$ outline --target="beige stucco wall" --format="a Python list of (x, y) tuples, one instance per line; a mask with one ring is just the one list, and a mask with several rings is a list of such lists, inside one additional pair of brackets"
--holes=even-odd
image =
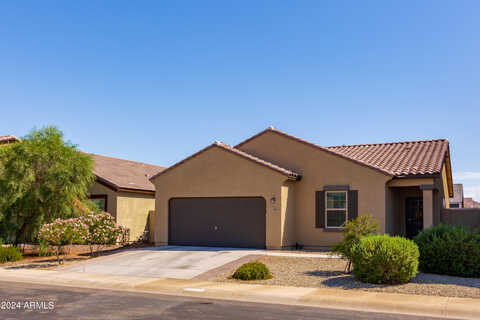
[(88, 190), (89, 194), (92, 195), (107, 195), (107, 212), (111, 214), (112, 216), (116, 218), (117, 216), (117, 192), (97, 182), (95, 182)]
[(432, 178), (398, 178), (392, 180), (388, 182), (388, 187), (417, 187), (421, 185), (430, 185), (434, 184), (434, 179)]
[(148, 213), (155, 209), (155, 199), (154, 195), (140, 193), (122, 192), (118, 192), (99, 183), (95, 182), (89, 189), (89, 195), (107, 195), (107, 212), (111, 214), (115, 219), (116, 223), (130, 229), (130, 241), (136, 241), (143, 233), (148, 223)]
[(151, 210), (149, 213), (148, 217), (149, 235), (148, 233), (149, 241), (150, 243), (154, 243), (155, 239), (155, 232), (157, 231), (155, 227), (156, 212), (155, 210)]
[(296, 242), (296, 234), (295, 199), (295, 186), (297, 182), (287, 181), (281, 188), (281, 206), (282, 214), (281, 216), (282, 220), (281, 224), (282, 228), (281, 232), (282, 234), (282, 247), (294, 246)]
[(155, 199), (154, 195), (142, 194), (126, 192), (119, 192), (117, 200), (117, 223), (130, 229), (130, 241), (136, 241), (139, 237), (143, 235), (144, 231), (148, 230), (148, 216), (150, 211), (154, 210), (155, 206)]
[[(288, 213), (288, 219), (292, 221), (292, 212), (282, 209), (282, 204), (289, 205), (288, 201), (282, 201), (282, 196), (290, 196), (293, 191), (284, 190), (290, 187), (284, 184), (287, 179), (285, 175), (241, 157), (218, 147), (212, 147), (188, 160), (175, 169), (167, 171), (153, 180), (156, 190), (155, 233), (154, 231), (155, 244), (164, 245), (168, 243), (168, 203), (171, 198), (180, 197), (237, 197), (262, 196), (266, 201), (266, 247), (273, 249), (281, 248), (283, 244), (292, 241), (291, 229), (284, 229), (285, 217)], [(274, 204), (270, 199), (276, 198)]]
[(315, 191), (322, 190), (325, 185), (349, 185), (351, 190), (358, 190), (358, 215), (371, 214), (380, 222), (380, 230), (383, 234), (385, 228), (386, 202), (385, 198), (386, 184), (391, 178), (384, 174), (321, 150), (313, 146), (302, 143), (271, 131), (267, 132), (247, 142), (239, 147), (240, 149), (258, 156), (264, 159), (302, 173), (303, 179), (295, 184), (295, 196), (296, 238), (298, 242), (306, 246), (330, 246), (342, 239), (342, 233), (336, 232), (325, 232), (323, 228), (315, 228)]
[(434, 207), (435, 209), (434, 202), (434, 190), (422, 190), (423, 206), (423, 228), (426, 229), (434, 225)]

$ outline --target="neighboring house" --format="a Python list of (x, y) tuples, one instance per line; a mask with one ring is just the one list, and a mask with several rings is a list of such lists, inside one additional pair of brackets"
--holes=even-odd
[(464, 197), (464, 207), (467, 208), (480, 208), (480, 202), (478, 202), (474, 200), (470, 197), (466, 197), (465, 199)]
[(94, 161), (94, 173), (96, 177), (96, 181), (94, 185), (89, 188), (90, 197), (97, 205), (102, 210), (110, 213), (115, 219), (117, 223), (130, 229), (130, 240), (133, 241), (138, 239), (148, 228), (148, 218), (149, 212), (154, 210), (155, 204), (155, 188), (148, 179), (165, 168), (164, 167), (126, 160), (93, 154), (90, 154)]
[(0, 136), (0, 145), (4, 145), (13, 143), (21, 141), (20, 140), (20, 139), (14, 136), (10, 135), (6, 136)]
[(423, 228), (440, 223), (440, 212), (443, 206), (449, 207), (449, 199), (453, 194), (452, 176), (448, 140), (435, 140), (327, 147), (322, 147), (272, 128), (268, 128), (234, 147), (217, 142), (150, 178), (156, 189), (156, 211), (154, 221), (154, 242), (158, 245), (198, 245), (236, 247), (250, 247), (278, 249), (299, 244), (315, 247), (328, 247), (342, 239), (341, 227), (347, 220), (363, 214), (371, 214), (379, 222), (380, 232), (413, 237)]
[(454, 196), (450, 198), (450, 208), (464, 208), (464, 199), (463, 184), (454, 184), (453, 187), (454, 192)]
[[(149, 178), (165, 168), (164, 167), (98, 155), (94, 154), (90, 154), (94, 161), (94, 173), (96, 177), (96, 181), (93, 186), (89, 188), (90, 197), (97, 205), (100, 209), (110, 213), (115, 219), (117, 223), (130, 229), (130, 240), (136, 240), (143, 235), (148, 227), (148, 218), (149, 212), (154, 210), (155, 204), (155, 190)], [(17, 137), (9, 135), (10, 136), (0, 136), (0, 146), (20, 141)]]

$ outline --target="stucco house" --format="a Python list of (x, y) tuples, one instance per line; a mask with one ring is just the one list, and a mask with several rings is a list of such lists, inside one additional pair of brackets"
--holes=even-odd
[(89, 154), (92, 158), (94, 162), (94, 172), (96, 179), (95, 183), (89, 188), (90, 199), (94, 201), (101, 210), (108, 212), (114, 217), (117, 223), (130, 229), (130, 240), (134, 241), (140, 238), (148, 228), (148, 220), (149, 212), (153, 211), (155, 207), (155, 190), (153, 185), (148, 179), (165, 168), (164, 167), (138, 162), (104, 156), (96, 154)]
[(154, 175), (150, 180), (155, 186), (155, 208), (153, 241), (158, 245), (197, 245), (235, 247), (249, 247), (277, 249), (293, 246), (298, 243), (308, 247), (328, 247), (342, 239), (341, 227), (345, 221), (362, 214), (371, 214), (380, 223), (380, 232), (411, 237), (418, 233), (421, 229), (439, 223), (441, 207), (449, 208), (449, 198), (453, 196), (453, 190), (449, 142), (443, 139), (436, 140), (325, 147), (312, 143), (270, 127), (233, 147), (220, 142), (216, 142), (178, 163)]

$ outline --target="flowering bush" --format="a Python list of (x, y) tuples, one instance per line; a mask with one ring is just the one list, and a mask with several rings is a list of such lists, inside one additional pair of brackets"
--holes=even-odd
[(60, 254), (65, 252), (63, 246), (75, 244), (88, 244), (90, 247), (90, 252), (93, 256), (94, 247), (104, 245), (113, 245), (119, 242), (124, 242), (129, 229), (117, 225), (111, 215), (105, 212), (96, 214), (92, 213), (77, 218), (65, 219), (57, 219), (53, 222), (48, 224), (44, 224), (40, 230), (38, 236), (39, 241), (55, 248), (55, 252), (59, 264), (63, 263), (64, 259), (60, 260)]
[(97, 246), (104, 245), (113, 245), (121, 241), (122, 236), (125, 232), (126, 229), (116, 224), (113, 217), (109, 214), (105, 212), (97, 214), (91, 213), (85, 216), (79, 218), (86, 227), (88, 231), (86, 237), (85, 242), (90, 245), (91, 256), (93, 253), (93, 249), (96, 244)]
[[(51, 223), (43, 225), (38, 234), (38, 239), (50, 246), (54, 247), (58, 262), (63, 264), (65, 253), (62, 246), (68, 245), (84, 243), (88, 232), (87, 225), (77, 218), (63, 219), (58, 218)], [(60, 259), (60, 253), (64, 253), (62, 261)]]

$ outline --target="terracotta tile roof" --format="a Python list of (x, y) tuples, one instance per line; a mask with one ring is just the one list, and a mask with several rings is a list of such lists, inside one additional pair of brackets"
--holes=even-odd
[(290, 134), (286, 133), (271, 126), (270, 127), (259, 133), (236, 145), (235, 148), (241, 148), (241, 146), (257, 137), (262, 135), (267, 132), (273, 132), (288, 138), (296, 141), (310, 146), (328, 153), (333, 154), (340, 157), (356, 163), (363, 166), (379, 171), (387, 175), (392, 176), (392, 174), (386, 171), (358, 160), (348, 157), (342, 154), (308, 141)]
[(5, 136), (0, 136), (0, 144), (10, 143), (13, 142), (20, 141), (20, 139), (15, 136), (9, 135)]
[(174, 168), (202, 153), (212, 148), (217, 147), (227, 151), (235, 154), (246, 159), (276, 171), (285, 175), (292, 180), (301, 180), (301, 174), (295, 172), (272, 163), (242, 151), (222, 142), (216, 141), (216, 142), (194, 154), (181, 161), (162, 171), (150, 178), (150, 181), (154, 179), (158, 176)]
[(289, 138), (352, 161), (359, 164), (381, 172), (390, 176), (399, 177), (437, 174), (441, 172), (444, 159), (449, 148), (448, 140), (444, 139), (386, 143), (355, 145), (348, 145), (324, 147), (289, 134), (272, 127), (270, 127), (265, 130), (236, 145), (235, 148), (239, 148), (244, 144), (267, 132), (274, 132)]
[(165, 169), (165, 167), (127, 160), (121, 159), (95, 154), (87, 153), (94, 159), (94, 173), (99, 181), (104, 183), (116, 189), (127, 189), (147, 191), (156, 191), (153, 185), (149, 180), (152, 176)]
[(420, 175), (431, 175), (441, 173), (442, 168), (449, 146), (448, 140), (444, 139), (430, 140), (386, 143), (371, 144), (359, 145), (348, 145), (327, 147), (328, 150), (373, 167), (377, 168), (394, 176), (398, 177)]

